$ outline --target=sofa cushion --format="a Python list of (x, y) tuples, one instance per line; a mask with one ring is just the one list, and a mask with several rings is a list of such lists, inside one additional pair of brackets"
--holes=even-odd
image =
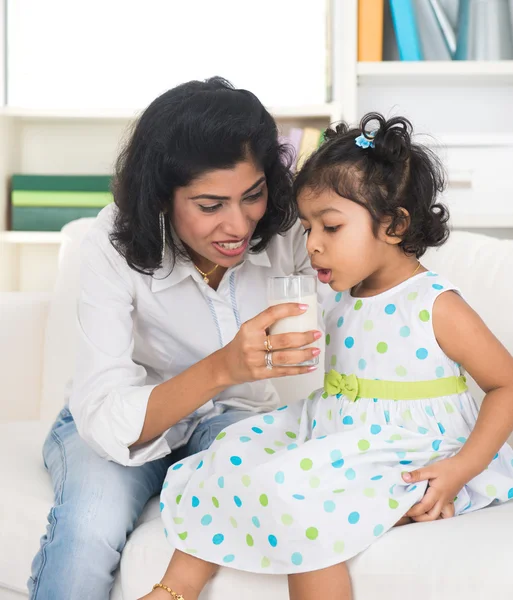
[(509, 350), (513, 353), (513, 286), (511, 282), (513, 271), (513, 240), (502, 240), (479, 234), (457, 231), (452, 233), (447, 242), (441, 248), (428, 250), (422, 262), (431, 269), (440, 273), (461, 289), (464, 297), (481, 316), (488, 326)]
[[(485, 598), (513, 598), (513, 582), (509, 570), (513, 556), (513, 502), (452, 519), (430, 523), (419, 523), (394, 529), (364, 552), (349, 562), (356, 599), (396, 600), (415, 596), (415, 600), (452, 600), (459, 598), (478, 600)], [(122, 557), (120, 574), (124, 600), (134, 600), (146, 594), (165, 572), (172, 550), (165, 537), (160, 519), (156, 518), (143, 524), (135, 530), (127, 543)], [(273, 575), (265, 576), (245, 573), (231, 569), (222, 569), (203, 593), (201, 599), (256, 600), (262, 598), (281, 600), (288, 599), (286, 577)]]
[[(33, 421), (21, 421), (0, 424), (0, 473), (3, 484), (0, 500), (0, 598), (4, 598), (2, 587), (26, 594), (26, 583), (31, 571), (31, 563), (39, 548), (40, 537), (45, 533), (48, 514), (53, 502), (53, 492), (50, 478), (44, 466), (42, 455), (43, 444), (51, 426), (51, 422)], [(138, 522), (143, 523), (157, 519), (160, 523), (159, 499), (157, 497), (149, 502)], [(122, 598), (118, 579), (110, 598)]]
[(45, 335), (41, 412), (41, 419), (53, 419), (62, 408), (67, 394), (67, 386), (73, 374), (75, 362), (77, 333), (76, 318), (76, 303), (79, 291), (79, 270), (80, 246), (84, 237), (94, 220), (89, 218), (74, 221), (66, 225), (62, 230), (63, 241), (59, 253), (59, 270), (50, 306)]
[(26, 592), (26, 583), (29, 576), (32, 560), (38, 550), (40, 537), (45, 533), (46, 518), (53, 501), (53, 493), (49, 478), (42, 461), (42, 446), (51, 424), (38, 421), (25, 421), (0, 424), (0, 469), (2, 485), (0, 509), (0, 585), (21, 592)]

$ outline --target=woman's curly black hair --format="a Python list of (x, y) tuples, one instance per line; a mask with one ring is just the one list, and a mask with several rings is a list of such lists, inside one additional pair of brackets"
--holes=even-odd
[[(255, 95), (246, 90), (236, 89), (225, 79), (214, 77), (204, 81), (190, 81), (166, 92), (151, 103), (138, 120), (127, 144), (117, 160), (113, 185), (114, 201), (119, 208), (110, 241), (125, 258), (130, 267), (139, 272), (151, 275), (161, 264), (162, 241), (159, 224), (159, 213), (170, 210), (176, 188), (186, 186), (196, 178), (209, 171), (232, 168), (239, 162), (250, 159), (263, 169), (267, 180), (268, 200), (266, 213), (256, 227), (252, 251), (258, 253), (265, 249), (274, 235), (286, 233), (298, 218), (292, 196), (291, 153), (288, 146), (279, 142), (276, 123)], [(173, 261), (179, 256), (187, 259), (181, 246), (173, 238), (166, 218), (166, 242), (172, 253)]]
[[(439, 246), (445, 242), (449, 234), (448, 222), (449, 216), (447, 208), (436, 200), (445, 187), (445, 174), (443, 166), (437, 156), (427, 148), (412, 142), (413, 129), (410, 121), (402, 117), (387, 119), (379, 113), (369, 113), (362, 118), (359, 128), (351, 128), (345, 123), (337, 125), (335, 129), (329, 128), (325, 131), (325, 142), (305, 163), (295, 180), (294, 191), (296, 199), (302, 189), (319, 190), (328, 189), (367, 208), (373, 218), (375, 235), (382, 221), (390, 219), (387, 234), (394, 237), (406, 218), (408, 222), (406, 230), (400, 234), (401, 240), (399, 245), (405, 253), (420, 258), (428, 247)], [(363, 147), (356, 144), (356, 138), (362, 134), (364, 139)]]

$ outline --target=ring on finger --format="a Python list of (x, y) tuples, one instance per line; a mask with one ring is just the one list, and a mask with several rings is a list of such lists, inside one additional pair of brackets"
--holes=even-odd
[(268, 351), (267, 351), (265, 355), (265, 361), (266, 367), (268, 370), (272, 370), (274, 365), (273, 366), (272, 356), (272, 352)]
[(267, 352), (271, 352), (273, 348), (272, 347), (270, 340), (270, 336), (268, 334), (264, 342), (265, 349)]

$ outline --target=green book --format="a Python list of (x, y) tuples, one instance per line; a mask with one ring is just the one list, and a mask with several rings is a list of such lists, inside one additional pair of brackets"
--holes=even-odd
[(36, 175), (14, 174), (11, 179), (11, 190), (41, 191), (49, 191), (102, 192), (110, 192), (111, 188), (112, 176), (108, 175)]
[(65, 191), (37, 191), (13, 190), (11, 194), (11, 203), (13, 206), (54, 207), (79, 207), (102, 208), (113, 201), (113, 195), (109, 192), (87, 192)]
[(77, 219), (87, 217), (96, 217), (101, 209), (97, 208), (54, 207), (25, 207), (13, 206), (11, 216), (12, 231), (60, 231), (65, 224)]

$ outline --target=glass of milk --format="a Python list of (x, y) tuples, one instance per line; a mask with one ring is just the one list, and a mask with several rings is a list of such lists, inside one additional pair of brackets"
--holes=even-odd
[[(272, 325), (269, 331), (271, 335), (294, 332), (303, 333), (317, 329), (318, 304), (317, 297), (317, 278), (313, 276), (293, 275), (281, 277), (268, 277), (268, 301), (270, 306), (285, 303), (296, 303), (305, 304), (310, 306), (303, 314), (289, 317), (279, 320)], [(318, 364), (319, 360), (318, 356), (298, 365), (289, 366), (313, 366)]]

